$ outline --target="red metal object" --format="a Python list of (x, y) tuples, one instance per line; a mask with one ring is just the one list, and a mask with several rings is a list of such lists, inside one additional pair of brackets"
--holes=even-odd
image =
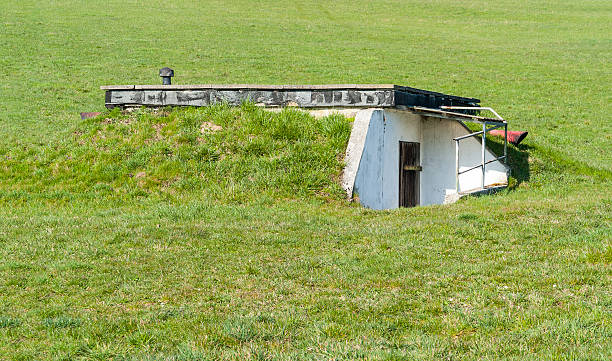
[(82, 112), (81, 111), (80, 116), (82, 120), (96, 117), (100, 115), (102, 113), (100, 112)]
[[(528, 131), (508, 131), (507, 134), (507, 140), (511, 143), (515, 145), (517, 145), (528, 135)], [(492, 135), (504, 137), (504, 130), (496, 129), (497, 130), (492, 130), (488, 133)]]

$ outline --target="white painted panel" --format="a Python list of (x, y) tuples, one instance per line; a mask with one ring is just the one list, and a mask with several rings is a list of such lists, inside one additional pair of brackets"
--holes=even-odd
[(455, 151), (453, 137), (454, 121), (437, 118), (430, 118), (422, 117), (423, 129), (423, 139), (422, 164), (423, 170), (421, 173), (421, 205), (442, 204), (448, 188), (454, 188), (455, 184)]
[(345, 154), (345, 166), (343, 171), (342, 186), (345, 190), (349, 199), (353, 197), (353, 190), (357, 173), (364, 149), (366, 138), (372, 117), (374, 116), (382, 119), (382, 109), (377, 109), (370, 108), (357, 111), (354, 117), (351, 133)]
[[(471, 133), (457, 121), (424, 116), (423, 125), (423, 141), (425, 145), (423, 155), (423, 171), (421, 175), (421, 197), (423, 205), (443, 203), (446, 194), (454, 193), (456, 181), (455, 170), (455, 143), (452, 138)], [(481, 163), (481, 142), (476, 138), (473, 137), (460, 141), (460, 169), (464, 170)], [(485, 184), (507, 183), (507, 168), (499, 162), (494, 162), (486, 166)], [(460, 185), (460, 192), (481, 187), (482, 170), (479, 168), (463, 174), (459, 177)], [(490, 160), (497, 156), (485, 148), (485, 159)]]
[(355, 179), (354, 187), (354, 191), (359, 198), (359, 201), (363, 206), (374, 209), (384, 209), (382, 201), (382, 167), (384, 155), (383, 150), (383, 137), (384, 133), (383, 110), (374, 110), (371, 116), (359, 165)]
[(397, 208), (399, 204), (399, 141), (416, 142), (421, 143), (421, 125), (420, 116), (408, 111), (392, 110), (384, 110), (384, 154), (382, 171), (383, 193), (382, 205), (384, 209)]

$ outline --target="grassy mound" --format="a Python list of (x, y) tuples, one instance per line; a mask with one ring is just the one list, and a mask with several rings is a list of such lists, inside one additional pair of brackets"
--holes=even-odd
[(342, 157), (350, 132), (350, 121), (343, 116), (335, 115), (317, 119), (301, 111), (289, 109), (276, 113), (261, 109), (251, 104), (246, 104), (241, 107), (217, 106), (212, 107), (168, 110), (141, 109), (131, 113), (123, 113), (117, 110), (82, 122), (73, 133), (73, 137), (58, 144), (30, 144), (19, 148), (4, 149), (0, 154), (5, 160), (2, 181), (14, 190), (32, 192), (51, 191), (88, 194), (96, 196), (107, 195), (139, 197), (153, 195), (174, 195), (187, 192), (202, 192), (203, 196), (215, 200), (243, 201), (310, 196), (341, 197), (343, 192), (336, 181), (342, 167)]

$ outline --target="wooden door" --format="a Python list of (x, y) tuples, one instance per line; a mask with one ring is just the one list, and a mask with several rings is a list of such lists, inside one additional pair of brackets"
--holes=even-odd
[(419, 181), (421, 168), (420, 163), (420, 144), (415, 142), (409, 142), (399, 141), (399, 207), (413, 207), (418, 205), (420, 200), (420, 186)]

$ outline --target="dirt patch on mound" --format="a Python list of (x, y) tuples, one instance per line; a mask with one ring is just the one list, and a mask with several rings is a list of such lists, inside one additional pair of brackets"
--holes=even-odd
[(211, 132), (214, 132), (219, 131), (223, 129), (222, 127), (211, 122), (203, 122), (200, 128), (200, 132), (203, 134)]

